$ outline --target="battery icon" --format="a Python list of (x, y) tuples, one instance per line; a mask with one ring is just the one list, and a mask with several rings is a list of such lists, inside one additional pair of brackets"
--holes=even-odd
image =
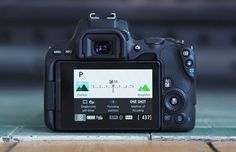
[(133, 120), (133, 115), (125, 115), (125, 120)]
[(87, 120), (95, 120), (95, 115), (87, 115), (86, 119), (87, 117)]

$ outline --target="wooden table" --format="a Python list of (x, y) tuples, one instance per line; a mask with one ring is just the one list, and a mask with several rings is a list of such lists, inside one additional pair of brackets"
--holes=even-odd
[(133, 142), (117, 141), (41, 141), (35, 142), (22, 142), (14, 145), (0, 144), (0, 151), (3, 152), (55, 152), (53, 151), (60, 152), (66, 152), (64, 151), (73, 152), (96, 152), (94, 151), (103, 152), (160, 152), (174, 152), (178, 151), (183, 152), (214, 152), (218, 151), (223, 152), (235, 152), (236, 148), (236, 142), (214, 142), (210, 144), (202, 142), (178, 141), (137, 141)]

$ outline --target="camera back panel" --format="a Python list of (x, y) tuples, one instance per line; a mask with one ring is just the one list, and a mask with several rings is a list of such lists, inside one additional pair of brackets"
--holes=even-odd
[(81, 20), (78, 25), (71, 40), (67, 42), (58, 44), (50, 48), (46, 56), (45, 67), (45, 122), (48, 128), (58, 131), (164, 131), (188, 131), (194, 128), (195, 123), (196, 85), (196, 65), (195, 54), (192, 47), (187, 47), (183, 41), (167, 38), (154, 37), (141, 39), (133, 39), (129, 31), (127, 22), (125, 20), (117, 19), (114, 14), (102, 19), (92, 14), (88, 20)]

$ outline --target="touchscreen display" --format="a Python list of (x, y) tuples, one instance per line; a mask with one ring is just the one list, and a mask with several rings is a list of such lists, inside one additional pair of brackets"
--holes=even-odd
[(58, 73), (58, 77), (57, 81), (60, 86), (61, 98), (61, 117), (62, 119), (58, 119), (65, 128), (85, 130), (95, 129), (111, 130), (115, 128), (123, 130), (138, 129), (158, 129), (159, 125), (159, 113), (160, 101), (159, 103), (160, 87), (159, 64), (155, 62), (151, 63), (141, 62), (143, 63), (123, 62), (118, 63), (114, 62), (88, 62), (84, 63), (78, 62), (72, 63), (62, 62), (60, 68), (62, 73)]
[(117, 70), (111, 69), (88, 69), (90, 70), (82, 69), (74, 69), (74, 98), (79, 98), (77, 99), (84, 98), (152, 98), (152, 69), (115, 69)]

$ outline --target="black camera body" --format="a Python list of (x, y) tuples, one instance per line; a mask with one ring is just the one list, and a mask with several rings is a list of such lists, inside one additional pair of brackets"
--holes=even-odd
[(47, 127), (55, 131), (145, 131), (149, 132), (156, 131), (188, 131), (194, 128), (195, 122), (196, 86), (195, 73), (196, 66), (195, 57), (192, 47), (186, 47), (183, 41), (176, 40), (171, 38), (164, 38), (154, 37), (137, 40), (132, 38), (128, 28), (128, 24), (125, 20), (117, 19), (114, 13), (107, 17), (101, 18), (92, 13), (89, 18), (80, 20), (72, 38), (67, 42), (50, 47), (46, 57), (45, 68), (45, 85), (44, 100), (45, 122)]

